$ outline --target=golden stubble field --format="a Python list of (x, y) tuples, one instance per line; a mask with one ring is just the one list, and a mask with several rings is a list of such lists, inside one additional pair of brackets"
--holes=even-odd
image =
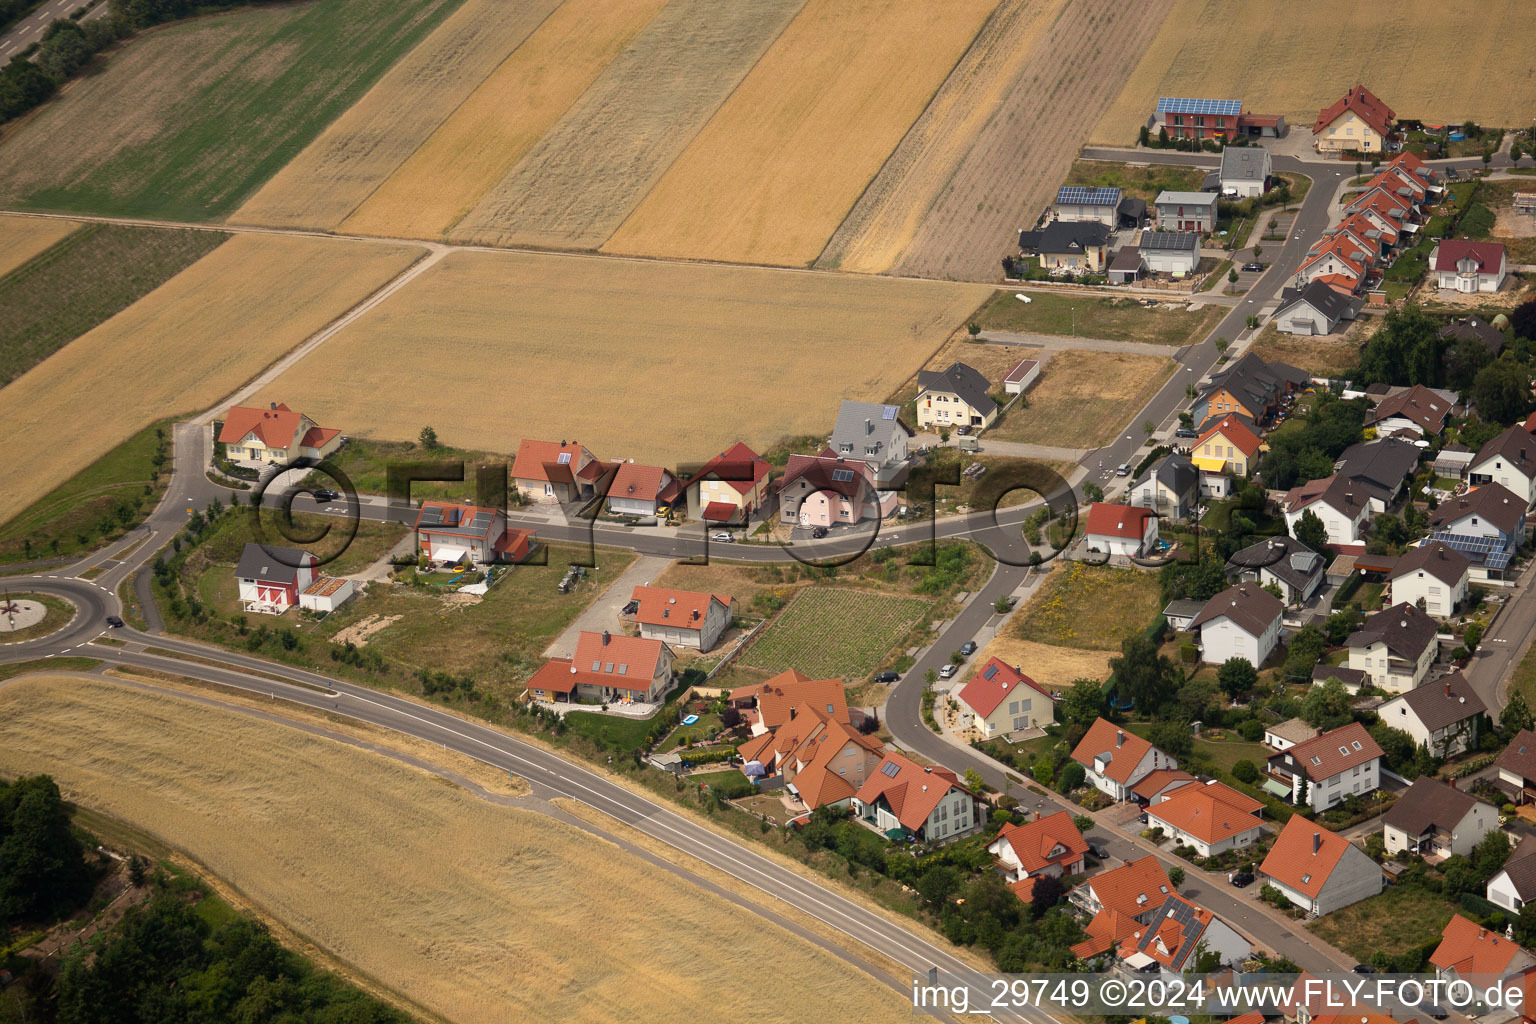
[(588, 1022), (750, 1018), (763, 1021), (896, 1020), (911, 1016), (899, 993), (774, 925), (575, 827), (532, 811), (485, 802), (418, 769), (295, 729), (182, 699), (74, 677), (29, 677), (0, 687), (0, 770), (9, 774), (49, 772), (69, 798), (133, 824), (192, 856), (271, 917), (357, 971), (456, 1024), (526, 1021)]
[(0, 421), (7, 424), (9, 439), (5, 447), (6, 487), (0, 491), (0, 523), (6, 520), (140, 429), (163, 417), (210, 407), (424, 255), (418, 246), (251, 234), (236, 236), (136, 303), (58, 351), (0, 391)]
[(1162, 95), (1240, 99), (1248, 110), (1285, 115), (1293, 130), (1307, 135), (1319, 110), (1337, 100), (1349, 87), (1362, 82), (1402, 117), (1458, 123), (1469, 118), (1491, 126), (1528, 127), (1536, 104), (1536, 79), (1528, 37), (1532, 13), (1528, 0), (1492, 0), (1448, 22), (1446, 6), (1430, 0), (1403, 0), (1399, 3), (1342, 5), (1324, 0), (1248, 0), (1237, 9), (1227, 0), (1175, 0), (1172, 11), (1119, 96), (1092, 132), (1092, 142), (1129, 146)]
[(0, 277), (43, 252), (81, 226), (78, 222), (59, 219), (0, 215)]
[(1049, 353), (1038, 382), (1027, 395), (1028, 406), (1011, 410), (987, 435), (1002, 440), (1087, 449), (1110, 443), (1131, 417), (1145, 405), (1171, 375), (1176, 365), (1171, 359), (1148, 355), (1082, 350), (1063, 350)]
[(899, 0), (810, 0), (656, 186), (602, 248), (610, 252), (804, 266), (813, 260), (975, 37), (998, 0), (938, 0), (917, 4)]
[(282, 226), (334, 228), (356, 209), (390, 174), (394, 173), (559, 4), (561, 0), (527, 0), (514, 4), (501, 0), (467, 0), (420, 44), (412, 49), (361, 98), (233, 214), (231, 222)]
[(520, 438), (577, 439), (603, 459), (622, 457), (665, 464), (706, 458), (737, 440), (764, 447), (787, 435), (829, 432), (843, 397), (880, 401), (913, 372), (988, 295), (990, 287), (753, 268), (524, 253), (458, 252), (447, 256), (338, 333), (260, 392), (259, 401), (282, 399), (354, 435), (408, 441), (430, 424), (444, 443), (475, 450), (514, 451)]

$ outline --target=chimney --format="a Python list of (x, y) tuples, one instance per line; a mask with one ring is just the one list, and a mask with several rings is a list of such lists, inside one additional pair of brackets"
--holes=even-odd
[(1314, 832), (1312, 846), (1314, 855), (1319, 852), (1321, 844), (1321, 836), (1319, 832)]
[(792, 705), (789, 710), (789, 720), (794, 720), (796, 716), (797, 711), (796, 707)]
[(602, 634), (602, 645), (607, 646), (610, 641), (610, 634), (608, 630), (604, 630)]
[(1124, 730), (1117, 730), (1117, 735), (1116, 744), (1117, 748), (1123, 745), (1125, 738)]
[(1451, 685), (1448, 679), (1444, 682), (1444, 693), (1446, 697), (1451, 697)]

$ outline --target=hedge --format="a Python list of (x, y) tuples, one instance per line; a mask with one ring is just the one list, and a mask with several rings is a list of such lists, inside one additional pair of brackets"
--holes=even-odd
[(730, 761), (737, 756), (737, 748), (733, 746), (725, 747), (683, 748), (676, 751), (684, 762), (688, 764), (705, 764)]

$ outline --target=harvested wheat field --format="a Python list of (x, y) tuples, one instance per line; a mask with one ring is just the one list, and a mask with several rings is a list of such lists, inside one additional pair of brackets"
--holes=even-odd
[(1091, 448), (1107, 444), (1156, 393), (1176, 368), (1173, 360), (1161, 357), (1085, 350), (1065, 350), (1051, 353), (1034, 388), (1028, 394), (1028, 407), (1012, 409), (987, 435), (1002, 440), (1077, 448)]
[(1106, 679), (1109, 673), (1109, 660), (1117, 652), (1078, 649), (1024, 640), (1010, 634), (1001, 633), (985, 646), (974, 661), (979, 665), (991, 657), (996, 657), (1009, 665), (1017, 666), (1038, 683), (1053, 689), (1065, 689), (1079, 678)]
[[(445, 444), (476, 450), (511, 451), (520, 438), (575, 438), (602, 458), (625, 457), (668, 465), (705, 459), (737, 440), (764, 447), (786, 435), (830, 432), (840, 398), (882, 399), (931, 354), (989, 293), (989, 287), (711, 265), (679, 264), (584, 256), (485, 252), (452, 252), (333, 337), (259, 393), (260, 401), (282, 399), (325, 422), (347, 423), (349, 432), (389, 440), (411, 440), (429, 423)], [(466, 381), (482, 378), (503, 383), (466, 398)]]
[[(906, 1019), (901, 994), (770, 923), (569, 824), (526, 810), (483, 801), (414, 767), (279, 724), (165, 695), (74, 677), (30, 677), (0, 687), (0, 772), (49, 772), (69, 798), (112, 815), (184, 850), (268, 915), (361, 973), (454, 1024), (518, 1021), (592, 1022), (710, 1018), (816, 1022), (831, 1019)], [(765, 990), (761, 964), (796, 980), (792, 990)]]
[(970, 44), (998, 0), (810, 0), (690, 146), (602, 248), (612, 252), (805, 266), (815, 260), (836, 228)]
[(49, 218), (0, 215), (0, 276), (8, 273), (49, 248), (81, 226), (78, 222)]
[(1083, 0), (1006, 0), (830, 241), (817, 265), (859, 271), (966, 280), (997, 280), (1001, 255), (1014, 249), (1017, 228), (1030, 222), (1053, 195), (1092, 126), (1116, 95), (1160, 25), (1172, 0), (1108, 6)]
[(613, 233), (731, 93), (804, 4), (806, 0), (732, 0), (671, 0), (556, 124), (450, 233), (453, 238), (484, 244), (594, 249)]
[(332, 228), (339, 224), (415, 151), (559, 4), (560, 0), (468, 0), (384, 75), (379, 82), (232, 215), (232, 222), (282, 226)]
[[(209, 407), (402, 271), (424, 253), (416, 246), (268, 235), (238, 235), (120, 313), (60, 349), (0, 391), (0, 420), (8, 424), (7, 484), (0, 496), (1, 523), (137, 431), (166, 416)], [(334, 382), (316, 382), (317, 387), (335, 388)]]
[[(1531, 12), (1528, 0), (1491, 0), (1442, 30), (1447, 8), (1433, 0), (1403, 0), (1399, 3), (1342, 5), (1324, 0), (1250, 0), (1236, 16), (1228, 0), (1175, 0), (1173, 9), (1122, 92), (1092, 132), (1092, 142), (1129, 146), (1154, 109), (1158, 96), (1191, 96), (1238, 99), (1250, 110), (1284, 115), (1294, 131), (1308, 135), (1318, 112), (1362, 82), (1401, 117), (1458, 124), (1469, 118), (1489, 126), (1526, 127), (1536, 104), (1536, 81), (1528, 38)], [(1497, 88), (1490, 88), (1486, 75), (1466, 74), (1468, 68), (1500, 69)]]
[(442, 126), (341, 225), (342, 231), (379, 235), (432, 238), (443, 237), (557, 120), (667, 1), (663, 0), (566, 0), (473, 92)]

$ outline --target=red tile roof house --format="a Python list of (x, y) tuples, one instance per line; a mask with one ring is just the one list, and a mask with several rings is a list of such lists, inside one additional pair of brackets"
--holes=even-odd
[(1165, 834), (1179, 844), (1194, 848), (1204, 858), (1252, 845), (1262, 837), (1266, 827), (1260, 817), (1264, 804), (1218, 782), (1180, 786), (1160, 801), (1149, 804), (1146, 812), (1149, 826), (1162, 828)]
[(1259, 881), (1276, 887), (1292, 903), (1314, 917), (1325, 914), (1378, 894), (1383, 889), (1384, 879), (1380, 866), (1360, 848), (1342, 836), (1297, 815), (1288, 820), (1259, 869)]
[(1112, 870), (1095, 875), (1069, 892), (1068, 901), (1091, 918), (1084, 928), (1089, 938), (1072, 947), (1072, 952), (1081, 959), (1091, 959), (1109, 953), (1147, 922), (1174, 891), (1165, 871), (1154, 855), (1147, 855)]
[(225, 457), (236, 462), (256, 462), (268, 465), (288, 464), (302, 458), (319, 461), (336, 451), (341, 442), (340, 430), (319, 427), (306, 415), (295, 412), (284, 404), (271, 403), (267, 409), (234, 406), (230, 408), (224, 419), (217, 441), (225, 446)]
[(419, 555), (434, 563), (452, 565), (467, 561), (470, 565), (515, 564), (527, 559), (536, 541), (535, 531), (508, 527), (504, 513), (497, 509), (439, 501), (423, 501), (414, 526)]
[(592, 453), (575, 441), (550, 442), (524, 439), (520, 442), (511, 470), (512, 482), (524, 498), (535, 503), (565, 503), (593, 496), (595, 485), (609, 467), (597, 461)]
[[(810, 811), (823, 806), (846, 807), (875, 770), (885, 752), (883, 744), (874, 737), (860, 733), (850, 725), (813, 709), (795, 718), (773, 734), (776, 744), (789, 748), (778, 753), (775, 764), (788, 792)], [(745, 746), (738, 750), (746, 757)]]
[(996, 657), (991, 657), (958, 693), (958, 701), (974, 715), (973, 727), (985, 738), (1018, 732), (1031, 728), (1042, 728), (1054, 723), (1054, 704), (1048, 692), (1016, 667), (1010, 667)]
[(845, 685), (841, 679), (813, 680), (794, 669), (789, 669), (763, 682), (733, 689), (729, 694), (730, 702), (744, 712), (754, 737), (773, 731), (792, 719), (797, 709), (818, 708), (837, 720), (846, 722), (850, 720), (846, 699)]
[(1290, 801), (1298, 806), (1305, 805), (1320, 813), (1332, 807), (1351, 795), (1363, 797), (1379, 787), (1383, 751), (1360, 722), (1351, 723), (1271, 755), (1267, 763), (1268, 774), (1277, 782), (1291, 787)]
[(1088, 845), (1073, 821), (1072, 814), (1065, 809), (1022, 825), (1005, 824), (987, 850), (994, 857), (997, 867), (1011, 884), (1043, 876), (1059, 877), (1081, 873), (1084, 869)]
[(1086, 526), (1084, 543), (1088, 550), (1105, 553), (1111, 556), (1140, 557), (1155, 547), (1158, 536), (1158, 518), (1152, 510), (1146, 508), (1101, 502), (1090, 505)]
[[(613, 464), (605, 495), (605, 506), (612, 514), (638, 516), (664, 516), (683, 494), (683, 485), (666, 468), (637, 464), (631, 461)], [(603, 484), (598, 484), (599, 491), (603, 491)]]
[(316, 560), (314, 555), (297, 549), (246, 542), (235, 571), (240, 600), (245, 611), (266, 614), (282, 614), (299, 603), (299, 594), (311, 585), (316, 575)]
[(875, 485), (875, 471), (866, 461), (841, 459), (828, 447), (816, 456), (790, 455), (785, 474), (777, 481), (781, 521), (803, 527), (827, 526), (856, 523), (866, 519), (882, 519), (895, 512), (901, 494), (896, 491), (879, 491)]
[(1137, 802), (1143, 805), (1149, 805), (1165, 799), (1182, 786), (1200, 782), (1196, 777), (1182, 770), (1176, 769), (1160, 769), (1150, 773), (1132, 787), (1133, 796)]
[(1443, 930), (1441, 942), (1429, 958), (1438, 978), (1447, 981), (1462, 979), (1479, 989), (1506, 982), (1536, 965), (1536, 958), (1500, 931), (1492, 931), (1458, 914), (1452, 917)]
[(733, 601), (730, 595), (693, 592), (640, 585), (633, 589), (631, 600), (636, 606), (633, 615), (642, 637), (660, 640), (675, 648), (684, 647), (707, 651), (712, 649), (732, 622)]
[(526, 693), (531, 698), (548, 702), (631, 703), (660, 705), (673, 681), (673, 653), (662, 641), (601, 632), (581, 631), (573, 658), (553, 658), (532, 675), (526, 686)]
[(1072, 753), (1072, 759), (1083, 765), (1089, 781), (1098, 789), (1117, 800), (1134, 799), (1133, 787), (1150, 773), (1159, 769), (1177, 769), (1178, 761), (1144, 739), (1100, 717), (1092, 725)]
[(1321, 153), (1380, 153), (1384, 151), (1386, 139), (1391, 133), (1395, 112), (1362, 85), (1356, 85), (1332, 105), (1320, 111), (1313, 128), (1314, 148)]
[(1498, 291), (1508, 275), (1507, 253), (1504, 244), (1492, 242), (1478, 242), (1461, 239), (1442, 239), (1431, 252), (1430, 263), (1438, 288), (1464, 293), (1485, 293)]
[(1232, 926), (1207, 909), (1175, 893), (1169, 896), (1159, 908), (1151, 914), (1148, 923), (1120, 942), (1116, 956), (1132, 971), (1146, 971), (1155, 968), (1166, 978), (1177, 978), (1196, 967), (1196, 951), (1216, 956), (1218, 965), (1225, 966), (1246, 960), (1252, 951), (1252, 943)]
[(711, 459), (690, 476), (685, 486), (689, 519), (721, 524), (739, 524), (747, 521), (766, 504), (769, 496), (771, 468), (768, 462), (743, 443), (738, 442)]
[(853, 799), (855, 816), (867, 826), (892, 838), (905, 834), (913, 836), (920, 842), (943, 842), (972, 832), (981, 825), (980, 798), (962, 785), (955, 773), (940, 766), (922, 766), (898, 753), (888, 751), (876, 770), (866, 780)]

